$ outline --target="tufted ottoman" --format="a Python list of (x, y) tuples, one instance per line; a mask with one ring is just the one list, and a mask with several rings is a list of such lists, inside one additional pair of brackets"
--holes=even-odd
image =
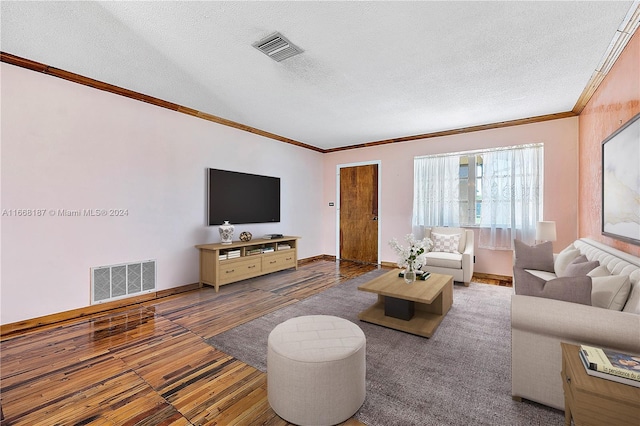
[(365, 400), (365, 361), (366, 341), (363, 331), (355, 324), (339, 317), (322, 315), (313, 315), (292, 318), (276, 326), (269, 335), (267, 361), (268, 401), (274, 411), (286, 421), (300, 425), (332, 425), (340, 423), (353, 416)]

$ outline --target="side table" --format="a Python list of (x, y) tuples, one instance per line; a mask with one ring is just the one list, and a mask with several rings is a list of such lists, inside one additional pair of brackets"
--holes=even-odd
[(581, 425), (627, 425), (638, 426), (640, 419), (640, 388), (588, 375), (579, 357), (579, 346), (561, 342), (562, 352), (562, 376), (565, 401), (565, 425), (570, 426), (572, 417), (576, 426)]

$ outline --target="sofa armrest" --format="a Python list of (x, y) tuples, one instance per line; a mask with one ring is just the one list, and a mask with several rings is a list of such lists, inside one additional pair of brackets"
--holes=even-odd
[(561, 340), (568, 340), (626, 351), (636, 354), (640, 354), (640, 315), (551, 299), (520, 295), (513, 295), (511, 302), (511, 328), (538, 334), (557, 337)]

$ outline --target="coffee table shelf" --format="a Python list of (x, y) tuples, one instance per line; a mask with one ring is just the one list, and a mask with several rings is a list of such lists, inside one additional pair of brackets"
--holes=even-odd
[[(430, 277), (424, 281), (419, 280), (411, 284), (406, 284), (403, 278), (398, 277), (399, 270), (393, 270), (358, 287), (358, 290), (375, 293), (379, 296), (375, 304), (358, 314), (359, 320), (426, 337), (431, 337), (446, 315), (453, 303), (453, 276), (432, 273)], [(412, 319), (406, 320), (385, 315), (385, 301), (387, 297), (409, 301), (414, 304), (414, 313)]]

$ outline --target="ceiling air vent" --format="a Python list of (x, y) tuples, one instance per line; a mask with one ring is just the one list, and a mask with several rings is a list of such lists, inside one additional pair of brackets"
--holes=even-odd
[(279, 62), (303, 52), (303, 50), (293, 44), (279, 33), (275, 33), (253, 44), (253, 46), (274, 60)]

